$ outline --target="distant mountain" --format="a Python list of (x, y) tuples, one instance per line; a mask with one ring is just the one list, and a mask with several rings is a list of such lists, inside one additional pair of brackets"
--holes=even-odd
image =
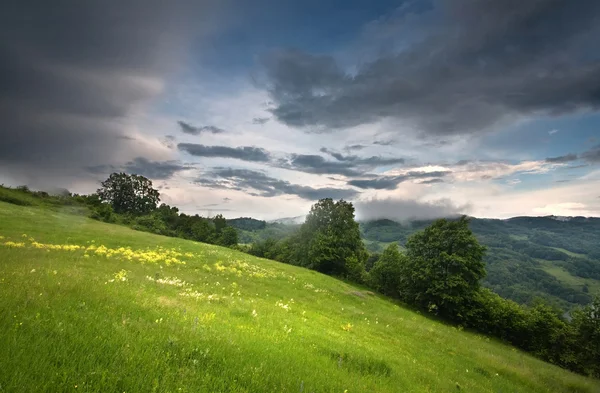
[(276, 219), (268, 221), (270, 223), (274, 223), (288, 225), (299, 225), (304, 223), (306, 216), (307, 215), (300, 215), (302, 216), (289, 217)]
[(260, 230), (265, 228), (267, 224), (266, 221), (260, 220), (255, 219), (250, 217), (239, 217), (241, 218), (228, 219), (227, 222), (230, 225), (238, 229), (245, 230), (249, 230), (251, 231), (256, 230)]

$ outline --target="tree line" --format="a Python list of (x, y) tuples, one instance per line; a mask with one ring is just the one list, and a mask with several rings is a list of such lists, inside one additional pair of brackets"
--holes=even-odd
[(204, 217), (197, 215), (189, 215), (179, 212), (178, 208), (170, 206), (164, 203), (160, 204), (160, 194), (153, 186), (151, 180), (139, 175), (131, 175), (124, 173), (113, 173), (103, 182), (95, 194), (80, 196), (91, 209), (91, 217), (105, 222), (125, 224), (136, 230), (140, 230), (162, 235), (231, 247), (238, 244), (238, 235), (237, 230), (228, 224), (226, 220), (220, 213), (213, 217)]

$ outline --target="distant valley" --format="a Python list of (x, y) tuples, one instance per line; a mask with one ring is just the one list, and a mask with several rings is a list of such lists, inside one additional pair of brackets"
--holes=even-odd
[[(504, 220), (471, 218), (470, 226), (482, 244), (487, 246), (486, 264), (488, 274), (484, 284), (502, 296), (529, 305), (538, 297), (547, 300), (566, 311), (579, 304), (588, 304), (594, 294), (600, 293), (600, 218), (546, 216), (548, 217), (516, 217)], [(422, 221), (398, 222), (386, 219), (360, 222), (363, 239), (371, 253), (380, 253), (388, 244), (396, 242), (402, 247), (410, 235), (430, 224), (432, 220)], [(302, 221), (302, 217), (293, 217), (269, 222), (248, 218), (231, 219), (227, 222), (238, 229), (240, 242), (249, 243), (269, 238), (280, 239), (292, 233)]]

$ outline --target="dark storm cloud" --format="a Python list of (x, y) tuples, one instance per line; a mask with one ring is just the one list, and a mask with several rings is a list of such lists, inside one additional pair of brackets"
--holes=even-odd
[(271, 119), (269, 118), (253, 118), (252, 122), (253, 124), (262, 125), (266, 123)]
[(401, 183), (412, 180), (421, 179), (428, 179), (433, 180), (438, 179), (438, 181), (429, 181), (429, 183), (438, 182), (442, 180), (440, 178), (452, 173), (451, 171), (436, 171), (430, 172), (412, 171), (405, 174), (396, 176), (381, 176), (369, 179), (354, 179), (347, 182), (347, 184), (356, 187), (363, 189), (394, 190)]
[(5, 172), (21, 179), (38, 176), (50, 182), (66, 173), (79, 173), (85, 165), (100, 164), (113, 161), (117, 154), (134, 146), (128, 142), (123, 120), (135, 109), (156, 96), (160, 92), (162, 75), (169, 70), (191, 20), (189, 11), (208, 10), (204, 1), (195, 6), (179, 0), (174, 2), (126, 0), (111, 5), (99, 0), (66, 2), (8, 2), (0, 14), (0, 164)]
[(177, 172), (192, 168), (190, 165), (184, 165), (177, 161), (172, 160), (166, 161), (153, 161), (143, 157), (138, 157), (124, 165), (99, 165), (86, 167), (90, 173), (97, 174), (107, 175), (113, 172), (125, 172), (131, 174), (136, 174), (144, 176), (153, 180), (165, 180), (170, 178)]
[(184, 143), (177, 144), (177, 146), (180, 151), (184, 151), (194, 156), (203, 157), (213, 157), (232, 158), (245, 161), (258, 162), (268, 162), (270, 159), (270, 154), (265, 150), (261, 148), (247, 146), (234, 148), (225, 146), (208, 146), (200, 144)]
[(226, 132), (225, 130), (215, 126), (210, 125), (202, 126), (194, 126), (189, 123), (182, 121), (177, 121), (178, 125), (179, 125), (182, 132), (193, 135), (199, 135), (203, 133), (208, 133), (217, 134)]
[(288, 194), (297, 196), (307, 200), (316, 200), (324, 198), (343, 199), (348, 199), (356, 196), (359, 192), (349, 189), (327, 188), (316, 188), (294, 184), (287, 181), (273, 178), (262, 172), (245, 169), (219, 168), (216, 168), (204, 174), (210, 178), (205, 177), (198, 179), (198, 183), (208, 187), (243, 191), (254, 195), (266, 197), (271, 197)]
[[(400, 50), (382, 55), (362, 64), (354, 74), (347, 74), (333, 57), (294, 51), (279, 51), (264, 59), (268, 89), (275, 104), (272, 113), (282, 122), (293, 127), (316, 127), (322, 130), (349, 127), (389, 118), (403, 119), (425, 132), (436, 135), (468, 133), (486, 130), (501, 122), (532, 114), (558, 115), (588, 109), (597, 110), (600, 104), (600, 40), (600, 1), (542, 0), (533, 1), (511, 0), (493, 2), (467, 0), (435, 1), (432, 10), (420, 14), (405, 12), (372, 23), (366, 35), (376, 40), (387, 34), (398, 41), (389, 43)], [(382, 47), (387, 43), (376, 41)]]
[(546, 158), (545, 162), (552, 163), (565, 163), (578, 160), (578, 156), (575, 154), (570, 153), (570, 154), (565, 155), (561, 156), (553, 157)]

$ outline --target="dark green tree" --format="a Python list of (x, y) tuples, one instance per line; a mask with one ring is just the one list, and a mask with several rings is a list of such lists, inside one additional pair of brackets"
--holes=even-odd
[(474, 296), (480, 286), (479, 282), (486, 274), (483, 259), (485, 247), (480, 244), (469, 228), (469, 221), (465, 216), (455, 221), (443, 219), (438, 220), (422, 231), (416, 233), (409, 238), (406, 246), (408, 258), (403, 276), (407, 277), (402, 289), (402, 296), (406, 301), (425, 307), (436, 310), (442, 315), (453, 318), (460, 317), (468, 303)]
[(597, 296), (592, 303), (582, 308), (575, 310), (572, 315), (572, 321), (571, 325), (573, 330), (575, 345), (575, 351), (577, 359), (577, 369), (585, 374), (600, 377), (600, 296)]
[(218, 214), (212, 219), (214, 224), (216, 233), (220, 235), (222, 231), (226, 226), (227, 228), (227, 221), (222, 214)]
[(192, 239), (198, 241), (208, 243), (213, 243), (216, 237), (215, 228), (213, 223), (208, 219), (202, 218), (203, 217), (194, 216), (192, 218), (193, 222), (190, 229)]
[(96, 191), (99, 197), (103, 202), (110, 203), (114, 211), (119, 214), (128, 213), (136, 215), (146, 214), (156, 209), (157, 205), (160, 200), (159, 192), (153, 188), (151, 180), (139, 175), (129, 175), (125, 173), (112, 173), (107, 180), (101, 183), (102, 187)]
[(230, 226), (227, 226), (221, 230), (221, 233), (219, 237), (218, 243), (223, 246), (228, 246), (226, 247), (237, 245), (238, 243), (238, 234), (236, 229)]
[(298, 264), (327, 274), (348, 276), (353, 279), (364, 270), (364, 263), (368, 255), (360, 236), (359, 227), (354, 218), (354, 208), (352, 203), (341, 200), (336, 202), (328, 198), (319, 201), (313, 205), (296, 238), (296, 248), (292, 254), (292, 258), (296, 259)]
[(406, 257), (400, 251), (396, 243), (391, 243), (384, 251), (369, 272), (371, 285), (377, 290), (382, 293), (389, 296), (398, 298), (403, 284), (404, 265), (406, 264)]

